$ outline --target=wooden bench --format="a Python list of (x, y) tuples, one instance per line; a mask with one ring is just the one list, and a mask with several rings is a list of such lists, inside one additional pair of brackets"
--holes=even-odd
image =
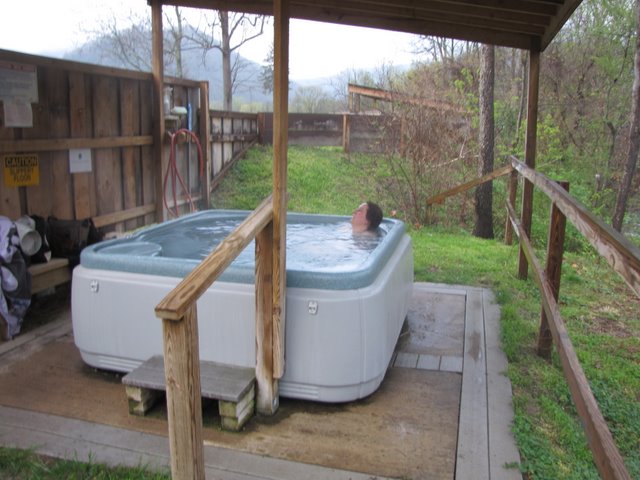
[[(255, 369), (228, 365), (203, 360), (200, 364), (201, 388), (201, 395), (205, 398), (217, 400), (221, 419), (221, 425), (224, 430), (239, 431), (253, 413), (255, 408)], [(166, 390), (164, 368), (164, 361), (162, 356), (153, 356), (131, 372), (122, 378), (129, 404), (129, 413), (137, 415), (144, 415), (154, 404), (162, 392)]]
[(31, 293), (34, 294), (52, 287), (71, 281), (71, 271), (67, 258), (57, 258), (53, 257), (49, 262), (37, 264), (32, 264), (28, 269), (31, 275)]

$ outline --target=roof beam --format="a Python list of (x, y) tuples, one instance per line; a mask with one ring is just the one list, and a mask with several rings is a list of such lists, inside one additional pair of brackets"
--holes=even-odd
[[(547, 46), (577, 7), (582, 0), (364, 0), (291, 0), (290, 5), (291, 18), (389, 30), (428, 36), (438, 36), (509, 47), (540, 51)], [(205, 9), (225, 10), (264, 15), (273, 15), (273, 0), (163, 0), (163, 4)]]

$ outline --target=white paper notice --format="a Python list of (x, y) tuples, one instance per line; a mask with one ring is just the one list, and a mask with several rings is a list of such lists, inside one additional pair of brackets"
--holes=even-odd
[(87, 148), (85, 149), (73, 149), (69, 150), (69, 164), (71, 173), (90, 172), (92, 171), (92, 160), (91, 149)]
[(2, 99), (4, 110), (5, 127), (33, 127), (33, 114), (31, 104), (28, 100), (17, 98), (5, 98)]
[(38, 103), (37, 68), (33, 65), (4, 61), (0, 61), (0, 98), (19, 98), (24, 99), (32, 103)]

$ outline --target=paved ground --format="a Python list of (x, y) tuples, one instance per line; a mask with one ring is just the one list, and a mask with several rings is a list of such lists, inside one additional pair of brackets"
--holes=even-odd
[[(397, 347), (397, 353), (379, 390), (366, 399), (336, 406), (282, 399), (280, 411), (274, 418), (253, 418), (242, 433), (233, 434), (217, 429), (215, 416), (205, 414), (205, 457), (208, 478), (233, 479), (368, 478), (441, 478), (446, 479), (521, 478), (517, 471), (502, 466), (520, 460), (509, 429), (512, 416), (510, 383), (502, 374), (507, 365), (497, 343), (499, 311), (489, 290), (419, 283), (415, 285), (413, 303)], [(126, 400), (119, 376), (91, 369), (82, 363), (72, 342), (68, 308), (58, 310), (56, 320), (0, 346), (0, 445), (34, 448), (44, 454), (110, 463), (166, 468), (169, 463), (165, 413), (161, 405), (145, 419), (128, 416)]]

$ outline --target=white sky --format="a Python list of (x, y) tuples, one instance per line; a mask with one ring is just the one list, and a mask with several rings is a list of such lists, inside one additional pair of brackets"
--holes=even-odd
[[(399, 66), (412, 63), (415, 57), (411, 52), (414, 35), (370, 29), (292, 20), (290, 26), (290, 77), (294, 80), (331, 76), (348, 69), (376, 68), (383, 64)], [(121, 11), (126, 18), (130, 10), (140, 11), (148, 8), (146, 0), (0, 0), (2, 14), (0, 18), (0, 48), (42, 55), (59, 50), (70, 49), (80, 44), (99, 17)], [(271, 30), (263, 36), (246, 44), (240, 51), (243, 56), (261, 64), (264, 60), (273, 37)]]

